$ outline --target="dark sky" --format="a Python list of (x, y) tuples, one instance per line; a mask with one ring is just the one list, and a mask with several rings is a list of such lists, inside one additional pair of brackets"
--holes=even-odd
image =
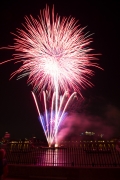
[[(22, 28), (21, 23), (24, 23), (24, 16), (27, 15), (27, 16), (31, 15), (36, 18), (39, 13), (40, 9), (44, 9), (47, 3), (52, 9), (52, 4), (56, 5), (55, 6), (55, 12), (62, 16), (72, 16), (79, 20), (82, 28), (86, 26), (85, 32), (90, 31), (90, 33), (93, 33), (92, 37), (95, 41), (90, 46), (95, 49), (95, 53), (99, 53), (103, 54), (99, 58), (99, 62), (100, 66), (105, 70), (103, 71), (95, 69), (95, 76), (91, 80), (95, 87), (86, 89), (82, 92), (84, 96), (85, 103), (83, 104), (87, 104), (87, 108), (85, 105), (82, 106), (82, 112), (86, 113), (86, 119), (89, 115), (92, 118), (88, 118), (91, 123), (89, 127), (87, 125), (88, 130), (95, 131), (98, 127), (92, 125), (97, 123), (96, 122), (101, 122), (101, 127), (100, 131), (102, 132), (102, 127), (114, 127), (114, 131), (113, 136), (118, 136), (120, 127), (120, 72), (119, 68), (120, 62), (120, 42), (120, 2), (116, 0), (112, 2), (104, 1), (82, 1), (78, 0), (70, 1), (55, 1), (36, 0), (32, 1), (28, 0), (20, 0), (14, 1), (0, 0), (0, 47), (2, 47), (13, 44), (13, 36), (10, 32), (16, 33), (16, 28)], [(12, 63), (7, 63), (0, 66), (0, 137), (2, 137), (7, 130), (11, 134), (11, 138), (20, 138), (36, 136), (44, 140), (44, 135), (42, 129), (38, 120), (38, 116), (31, 93), (32, 88), (27, 86), (27, 78), (22, 79), (18, 81), (14, 78), (9, 81), (10, 74), (20, 66)], [(0, 60), (1, 62), (11, 58), (13, 52), (9, 50), (0, 50)], [(78, 112), (80, 113), (79, 107), (77, 107)], [(84, 121), (82, 125), (86, 127)], [(81, 130), (87, 130), (85, 127)], [(94, 119), (93, 121), (90, 119)]]

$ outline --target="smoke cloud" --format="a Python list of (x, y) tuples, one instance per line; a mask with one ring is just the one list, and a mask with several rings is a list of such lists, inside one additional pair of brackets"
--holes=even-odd
[[(104, 136), (102, 137), (107, 139), (117, 137), (119, 136), (120, 122), (120, 109), (111, 104), (105, 104), (100, 107), (97, 108), (100, 110), (96, 111), (96, 107), (95, 105), (94, 112), (93, 114), (93, 108), (90, 113), (90, 111), (87, 111), (87, 113), (85, 108), (83, 112), (73, 112), (69, 113), (63, 121), (60, 127), (58, 135), (58, 142), (60, 142), (64, 140), (80, 140), (82, 136), (81, 137), (81, 133), (85, 133), (86, 131), (95, 133), (94, 137), (99, 137), (101, 133)], [(89, 109), (88, 107), (87, 110)]]

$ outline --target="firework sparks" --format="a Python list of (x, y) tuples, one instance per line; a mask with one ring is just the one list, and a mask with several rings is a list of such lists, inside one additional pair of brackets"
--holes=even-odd
[(93, 86), (89, 79), (94, 73), (91, 69), (91, 65), (92, 66), (98, 67), (98, 64), (92, 61), (96, 59), (94, 55), (90, 53), (92, 49), (88, 47), (92, 40), (86, 33), (84, 36), (83, 32), (84, 28), (78, 28), (77, 21), (73, 18), (68, 18), (64, 17), (61, 19), (59, 15), (54, 16), (54, 7), (52, 13), (52, 18), (50, 15), (49, 9), (47, 6), (40, 14), (38, 20), (30, 16), (31, 18), (25, 17), (26, 22), (23, 25), (25, 30), (17, 29), (17, 34), (15, 34), (14, 42), (14, 46), (9, 46), (9, 48), (15, 49), (15, 54), (13, 54), (15, 63), (23, 62), (20, 68), (11, 74), (11, 78), (19, 73), (18, 79), (23, 77), (28, 76), (28, 84), (32, 84), (33, 88), (36, 90), (41, 91), (45, 89), (54, 90), (58, 87), (58, 90), (63, 92), (71, 90), (75, 91), (79, 93), (81, 87), (85, 88), (87, 86)]
[[(15, 53), (13, 55), (13, 59), (17, 63), (22, 63), (19, 69), (11, 74), (11, 78), (18, 74), (18, 79), (23, 77), (28, 76), (28, 84), (31, 84), (34, 92), (38, 91), (39, 94), (43, 93), (44, 100), (45, 114), (43, 119), (37, 101), (35, 94), (33, 93), (34, 98), (40, 119), (42, 125), (47, 139), (49, 144), (52, 143), (58, 131), (58, 127), (62, 119), (71, 98), (75, 92), (81, 94), (81, 87), (86, 89), (86, 86), (92, 86), (92, 83), (90, 81), (90, 77), (94, 75), (94, 73), (91, 67), (100, 67), (94, 60), (96, 60), (95, 55), (91, 53), (92, 49), (88, 47), (92, 41), (92, 40), (88, 34), (83, 33), (84, 28), (80, 28), (77, 21), (73, 18), (65, 18), (67, 17), (60, 18), (60, 16), (54, 14), (54, 8), (52, 9), (52, 13), (50, 14), (48, 5), (44, 10), (40, 12), (37, 20), (31, 16), (29, 17), (25, 17), (25, 24), (23, 24), (24, 30), (18, 28), (14, 40), (14, 45), (7, 48), (11, 49), (15, 49)], [(47, 111), (46, 95), (45, 91), (48, 90), (52, 95), (52, 101), (50, 115)], [(66, 92), (71, 92), (71, 95), (63, 109), (63, 103)], [(59, 104), (60, 94), (62, 94), (62, 99), (61, 104)], [(62, 108), (62, 113), (60, 113)]]

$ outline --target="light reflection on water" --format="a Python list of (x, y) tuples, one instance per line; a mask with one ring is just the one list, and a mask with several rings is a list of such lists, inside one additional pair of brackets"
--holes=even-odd
[[(59, 149), (45, 149), (47, 150), (43, 150), (39, 156), (37, 158), (37, 164), (40, 165), (55, 166), (64, 166), (62, 165), (67, 166), (69, 164), (71, 164), (71, 160), (70, 156), (68, 160), (67, 155), (68, 154), (62, 151), (64, 150)], [(64, 151), (66, 151), (65, 148)]]

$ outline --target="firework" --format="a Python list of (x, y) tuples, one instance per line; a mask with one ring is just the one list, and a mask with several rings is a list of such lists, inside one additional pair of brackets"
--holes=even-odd
[(43, 94), (44, 108), (44, 115), (41, 114), (39, 104), (38, 102), (40, 102), (36, 97), (34, 92), (32, 92), (33, 97), (36, 105), (39, 116), (39, 119), (42, 126), (48, 143), (50, 148), (50, 146), (54, 143), (55, 145), (56, 143), (55, 139), (59, 129), (61, 123), (64, 118), (65, 118), (66, 114), (67, 113), (65, 113), (68, 106), (72, 99), (76, 98), (76, 94), (75, 92), (73, 93), (69, 96), (68, 92), (66, 92), (62, 95), (59, 98), (58, 106), (58, 110), (56, 113), (55, 110), (56, 103), (55, 100), (56, 99), (55, 96), (56, 96), (55, 91), (51, 97), (51, 99), (48, 98), (48, 92), (43, 91), (42, 96)]
[(38, 20), (30, 16), (30, 18), (26, 17), (25, 18), (24, 30), (18, 28), (14, 40), (14, 45), (7, 47), (11, 49), (15, 49), (15, 53), (13, 55), (15, 63), (22, 63), (19, 69), (11, 74), (11, 78), (19, 73), (18, 79), (23, 77), (28, 76), (28, 84), (32, 84), (34, 90), (41, 91), (45, 89), (52, 90), (58, 89), (58, 90), (63, 92), (71, 90), (80, 93), (81, 87), (85, 88), (87, 86), (92, 86), (92, 85), (89, 79), (94, 73), (91, 69), (92, 65), (98, 67), (98, 64), (92, 61), (96, 59), (94, 55), (90, 53), (92, 49), (88, 47), (92, 41), (92, 40), (87, 33), (84, 36), (83, 32), (84, 28), (80, 28), (77, 22), (74, 18), (68, 18), (64, 17), (61, 19), (59, 15), (54, 16), (54, 7), (52, 11), (52, 16), (50, 16), (49, 8), (47, 6), (40, 14)]
[[(11, 74), (11, 78), (19, 73), (18, 79), (23, 77), (28, 76), (28, 81), (27, 83), (32, 85), (34, 92), (43, 93), (45, 110), (45, 114), (44, 118), (42, 116), (37, 102), (35, 94), (33, 93), (34, 98), (40, 118), (41, 123), (43, 127), (47, 140), (51, 143), (55, 137), (57, 133), (59, 125), (62, 119), (66, 109), (66, 105), (64, 106), (62, 114), (60, 109), (63, 105), (61, 100), (61, 104), (59, 104), (60, 92), (64, 98), (66, 92), (73, 93), (75, 92), (81, 94), (81, 88), (86, 88), (86, 86), (92, 86), (92, 83), (90, 81), (90, 77), (95, 74), (91, 68), (92, 66), (99, 67), (97, 63), (93, 62), (96, 60), (95, 55), (91, 53), (92, 49), (88, 47), (92, 41), (87, 32), (84, 36), (83, 29), (78, 25), (78, 21), (71, 17), (67, 18), (65, 17), (61, 18), (58, 14), (55, 16), (53, 7), (51, 15), (50, 13), (48, 5), (44, 10), (40, 12), (37, 20), (31, 16), (29, 17), (25, 17), (25, 24), (23, 24), (24, 30), (18, 28), (14, 40), (14, 45), (7, 47), (11, 49), (15, 49), (15, 53), (13, 55), (15, 63), (22, 63), (19, 69)], [(55, 115), (52, 117), (53, 112), (50, 110), (50, 120), (48, 117), (46, 98), (46, 89), (52, 95), (52, 99), (51, 110), (53, 107), (53, 103), (55, 106), (54, 111)], [(48, 125), (54, 119), (55, 124), (54, 127)], [(72, 94), (66, 103), (68, 104), (69, 101), (73, 95)], [(42, 119), (46, 122), (44, 124)]]

